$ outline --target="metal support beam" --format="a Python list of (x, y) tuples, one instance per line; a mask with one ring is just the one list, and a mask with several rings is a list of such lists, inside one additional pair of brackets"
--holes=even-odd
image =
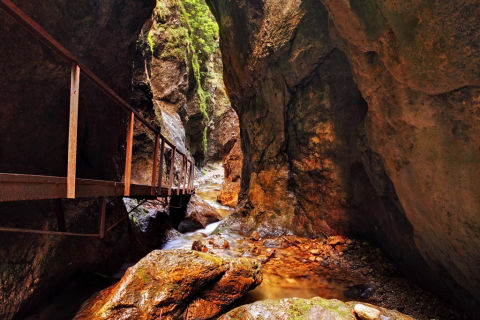
[(158, 175), (159, 155), (159, 150), (160, 138), (158, 134), (157, 134), (155, 139), (154, 154), (153, 163), (151, 187), (152, 185), (151, 195), (155, 195), (157, 191), (157, 187), (158, 183), (157, 178), (158, 180)]
[(131, 113), (130, 120), (127, 132), (126, 147), (125, 170), (124, 179), (125, 187), (124, 192), (124, 196), (130, 196), (131, 173), (132, 160), (133, 140), (134, 125), (135, 117), (134, 113)]
[(69, 125), (68, 152), (67, 177), (67, 199), (75, 199), (75, 190), (76, 168), (77, 144), (78, 120), (79, 87), (80, 77), (80, 69), (77, 64), (73, 63), (71, 69), (71, 79), (70, 102)]

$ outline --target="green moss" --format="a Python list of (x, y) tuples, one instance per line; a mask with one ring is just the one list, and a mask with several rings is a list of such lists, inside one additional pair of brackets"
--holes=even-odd
[(151, 53), (154, 54), (155, 47), (155, 43), (153, 37), (153, 33), (151, 29), (148, 33), (147, 38), (147, 40)]
[[(156, 18), (152, 27), (156, 35), (160, 35), (162, 39), (162, 53), (156, 52), (157, 56), (165, 60), (173, 59), (187, 61), (191, 68), (190, 72), (193, 76), (196, 90), (195, 95), (198, 102), (198, 109), (202, 116), (203, 137), (197, 143), (201, 142), (202, 149), (206, 154), (208, 147), (208, 126), (211, 116), (216, 117), (224, 112), (217, 112), (217, 107), (212, 105), (217, 103), (228, 105), (228, 101), (224, 102), (221, 98), (216, 97), (215, 101), (208, 90), (212, 88), (223, 87), (223, 81), (222, 68), (211, 65), (215, 55), (219, 54), (219, 27), (204, 0), (157, 0), (156, 13)], [(155, 47), (154, 39), (149, 31), (147, 39), (153, 54)], [(226, 99), (228, 100), (226, 93), (223, 93)], [(159, 51), (159, 46), (155, 49)]]

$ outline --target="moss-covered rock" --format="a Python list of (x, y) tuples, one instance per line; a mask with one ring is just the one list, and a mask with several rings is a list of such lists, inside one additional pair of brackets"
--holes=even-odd
[[(345, 303), (341, 301), (333, 299), (330, 300), (317, 297), (310, 299), (291, 298), (279, 300), (266, 300), (243, 306), (236, 308), (219, 318), (219, 320), (315, 320), (356, 320), (357, 318), (353, 309), (357, 303)], [(414, 320), (414, 319), (399, 312), (378, 307), (371, 305), (366, 306), (376, 311), (378, 315), (378, 319), (361, 317), (362, 320), (379, 320), (383, 319), (398, 320)]]
[(190, 250), (157, 250), (152, 252), (129, 269), (118, 283), (113, 286), (102, 291), (84, 304), (74, 319), (134, 319), (138, 320), (157, 319), (210, 319), (249, 290), (255, 288), (262, 280), (261, 267), (259, 262), (245, 258), (230, 259)]

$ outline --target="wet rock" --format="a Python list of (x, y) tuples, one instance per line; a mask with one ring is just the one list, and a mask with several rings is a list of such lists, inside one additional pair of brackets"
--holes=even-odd
[(355, 304), (354, 307), (354, 311), (357, 316), (362, 320), (380, 320), (381, 312), (377, 309), (361, 304)]
[(204, 252), (208, 252), (208, 249), (206, 245), (204, 245), (202, 241), (198, 240), (197, 240), (193, 242), (192, 247), (191, 249), (195, 251)]
[(126, 210), (130, 212), (129, 217), (131, 223), (132, 229), (133, 240), (131, 244), (131, 253), (136, 260), (140, 259), (153, 250), (159, 248), (162, 244), (171, 239), (180, 235), (180, 233), (174, 229), (173, 224), (168, 214), (168, 210), (164, 203), (155, 200), (142, 202), (136, 199), (124, 198), (123, 200)]
[(185, 313), (185, 319), (200, 320), (210, 319), (216, 315), (226, 307), (231, 304), (247, 292), (260, 284), (262, 280), (261, 268), (258, 262), (245, 258), (229, 259), (229, 268), (219, 281), (199, 295), (188, 307)]
[[(364, 320), (415, 320), (415, 319), (396, 310), (391, 310), (366, 303), (352, 302), (345, 303), (354, 310), (351, 311), (356, 314), (359, 319)], [(401, 308), (399, 305), (399, 309)]]
[(187, 205), (185, 218), (178, 226), (178, 230), (183, 233), (187, 232), (191, 232), (196, 230), (205, 228), (209, 224), (216, 222), (222, 219), (221, 215), (219, 214), (217, 210), (206, 202), (196, 195), (192, 195)]
[(220, 317), (219, 320), (232, 320), (236, 319), (241, 320), (259, 319), (272, 320), (280, 319), (285, 320), (294, 320), (298, 319), (313, 320), (358, 320), (354, 315), (354, 308), (360, 312), (357, 314), (361, 320), (386, 320), (382, 316), (395, 320), (414, 320), (414, 319), (398, 312), (365, 304), (345, 303), (336, 299), (329, 300), (318, 297), (311, 299), (305, 299), (293, 298), (278, 300), (265, 300), (242, 306), (235, 309)]
[(278, 300), (267, 300), (257, 302), (237, 308), (229, 312), (225, 315), (219, 318), (219, 320), (248, 319), (258, 319), (260, 314), (263, 319), (271, 320), (275, 319), (292, 320), (301, 318), (308, 320), (355, 320), (350, 308), (342, 302), (338, 300), (328, 300), (317, 297), (309, 300), (294, 298)]
[(255, 241), (259, 241), (261, 238), (261, 236), (259, 232), (257, 231), (253, 231), (250, 237), (251, 240)]
[(229, 249), (230, 247), (230, 245), (228, 241), (220, 238), (221, 239), (217, 239), (213, 240), (212, 244), (213, 248), (225, 249)]
[(281, 238), (273, 238), (271, 239), (267, 239), (263, 242), (263, 246), (267, 248), (280, 248), (283, 246), (283, 242)]
[(213, 317), (225, 307), (259, 284), (262, 280), (260, 264), (250, 259), (240, 258), (223, 258), (209, 254), (188, 250), (155, 250), (126, 271), (120, 282), (100, 292), (84, 304), (74, 319), (155, 319), (160, 318), (168, 320), (179, 319), (207, 319)]

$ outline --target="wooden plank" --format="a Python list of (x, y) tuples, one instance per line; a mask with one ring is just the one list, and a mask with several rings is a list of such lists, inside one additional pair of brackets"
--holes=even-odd
[(159, 152), (159, 148), (160, 138), (158, 134), (157, 134), (155, 139), (154, 154), (153, 162), (152, 175), (152, 181), (151, 185), (152, 185), (151, 195), (155, 195), (158, 183), (157, 178), (158, 180), (158, 176)]
[(77, 145), (78, 121), (79, 86), (80, 78), (80, 69), (77, 64), (73, 63), (71, 69), (71, 79), (70, 102), (69, 125), (68, 150), (67, 179), (67, 199), (75, 199), (75, 191), (76, 169)]
[[(166, 139), (162, 138), (160, 153), (159, 171), (158, 184), (158, 189), (162, 190), (163, 176), (164, 159), (165, 153), (165, 140)], [(157, 195), (159, 193), (161, 193), (157, 191)]]
[(130, 116), (130, 120), (128, 130), (127, 129), (126, 149), (125, 168), (124, 181), (125, 187), (124, 192), (124, 196), (130, 196), (131, 172), (132, 160), (133, 140), (134, 126), (135, 116), (133, 112), (132, 112)]
[(106, 205), (107, 201), (105, 197), (101, 197), (99, 202), (100, 210), (99, 215), (100, 213), (99, 226), (99, 235), (100, 239), (103, 239), (105, 234), (105, 227), (106, 209)]
[(175, 145), (172, 149), (172, 153), (170, 169), (169, 177), (168, 192), (168, 196), (171, 196), (172, 192), (172, 187), (174, 175), (175, 161), (176, 153), (176, 149)]

